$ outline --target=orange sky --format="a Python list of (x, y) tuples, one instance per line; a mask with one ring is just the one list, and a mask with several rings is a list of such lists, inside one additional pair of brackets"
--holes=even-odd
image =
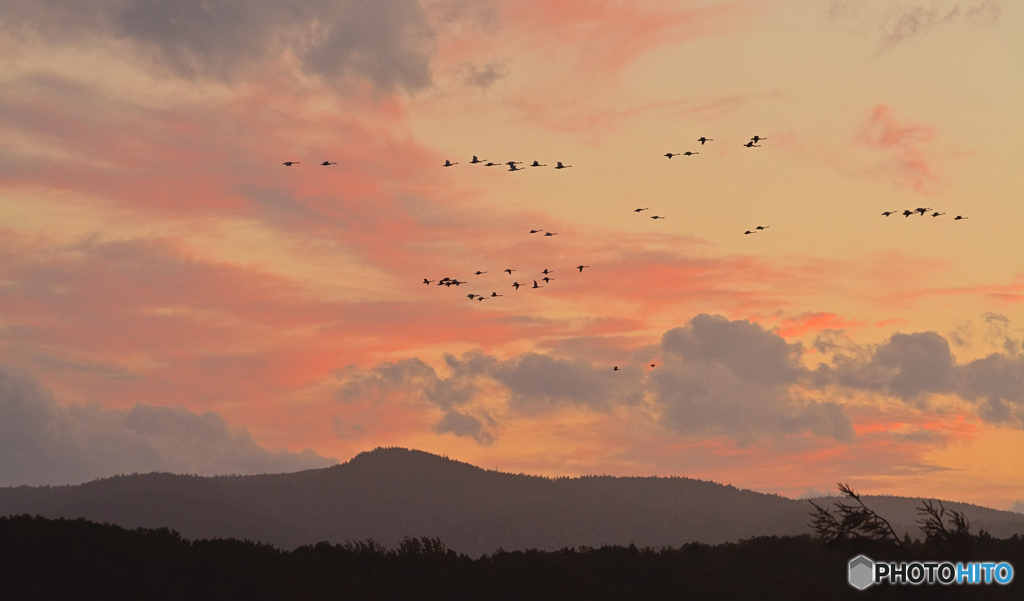
[[(1024, 491), (1024, 269), (1016, 231), (1023, 221), (1024, 13), (1018, 3), (996, 0), (834, 0), (829, 3), (754, 0), (505, 2), (434, 0), (251, 2), (87, 2), (72, 10), (36, 0), (15, 0), (0, 12), (0, 364), (9, 381), (0, 411), (30, 434), (0, 450), (25, 462), (0, 474), (0, 483), (80, 481), (130, 468), (218, 473), (272, 469), (268, 463), (239, 464), (192, 457), (171, 421), (202, 415), (217, 422), (215, 443), (307, 467), (383, 445), (415, 447), (490, 468), (545, 474), (684, 475), (794, 496), (843, 481), (866, 493), (934, 496), (1008, 509)], [(47, 433), (67, 429), (90, 459), (77, 471), (56, 471)], [(155, 431), (137, 425), (138, 406), (176, 408)], [(474, 154), (486, 161), (548, 164), (520, 172), (468, 163)], [(152, 462), (124, 463), (137, 447), (152, 453)], [(469, 282), (448, 288), (421, 282), (445, 277)], [(927, 206), (929, 216), (879, 215)], [(766, 138), (758, 149), (742, 147), (754, 134)], [(532, 290), (546, 268), (553, 280)], [(502, 295), (476, 303), (466, 294)]]

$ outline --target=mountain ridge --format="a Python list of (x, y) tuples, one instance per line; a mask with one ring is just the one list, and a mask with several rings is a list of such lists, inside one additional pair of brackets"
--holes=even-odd
[[(549, 477), (501, 472), (417, 450), (378, 447), (339, 465), (282, 474), (206, 477), (160, 473), (122, 475), (72, 486), (0, 488), (0, 515), (25, 514), (103, 521), (127, 527), (170, 527), (188, 538), (234, 538), (256, 540), (287, 548), (318, 542), (374, 539), (391, 546), (406, 536), (440, 537), (450, 548), (471, 554), (491, 553), (496, 549), (548, 549), (615, 544), (661, 547), (695, 541), (717, 543), (764, 535), (791, 535), (809, 533), (809, 503), (712, 482), (682, 477), (617, 477), (611, 476)], [(984, 528), (997, 537), (1024, 531), (1024, 515), (944, 500), (946, 507), (966, 512), (977, 529)], [(864, 501), (891, 520), (900, 532), (918, 536), (913, 510), (923, 499), (863, 496)]]

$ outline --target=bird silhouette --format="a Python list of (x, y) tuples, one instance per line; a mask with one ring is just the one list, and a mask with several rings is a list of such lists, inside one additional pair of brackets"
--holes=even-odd
[(969, 219), (968, 217), (964, 217), (964, 216), (959, 215), (955, 217), (954, 220), (962, 220)]
[(649, 210), (649, 208), (638, 208), (633, 210), (635, 211), (633, 212), (639, 213), (643, 211)]
[(675, 156), (679, 156), (679, 153), (673, 153), (669, 152), (664, 155), (662, 155), (670, 159), (674, 157)]
[(685, 156), (690, 156), (695, 155), (700, 153), (698, 152), (694, 152), (689, 151), (682, 153)]
[(424, 277), (423, 283), (426, 285), (428, 285), (434, 281), (435, 280), (429, 280), (425, 278)]
[(904, 210), (902, 213), (904, 217), (908, 217), (916, 212), (914, 211), (908, 210)]
[(756, 147), (760, 147), (760, 145), (758, 145), (751, 141), (746, 144), (742, 145), (749, 148)]
[(579, 270), (581, 274), (584, 268), (589, 268), (590, 266), (581, 265), (576, 267), (579, 269)]
[(511, 167), (518, 164), (522, 164), (522, 162), (510, 161), (508, 161), (503, 164), (510, 166), (508, 167)]
[(553, 270), (546, 269), (541, 272), (542, 273), (545, 275), (549, 275), (551, 273), (553, 273)]
[(324, 160), (320, 165), (322, 166), (326, 166), (335, 165), (338, 163)]
[(451, 280), (447, 277), (439, 281), (438, 286), (446, 285)]
[(563, 163), (561, 162), (557, 162), (555, 169), (561, 169), (573, 167), (570, 165), (563, 165)]
[(543, 232), (545, 230), (532, 229), (529, 233), (531, 234)]
[(495, 166), (500, 166), (503, 164), (499, 163), (487, 162), (484, 166), (488, 167)]
[(515, 282), (512, 284), (515, 289), (518, 290), (519, 287), (524, 285), (517, 282)]
[(495, 292), (491, 292), (493, 293), (489, 296), (492, 298), (501, 296), (504, 296)]
[(510, 275), (513, 274), (511, 273), (517, 270), (509, 268), (504, 270), (502, 270)]
[(650, 365), (651, 368), (655, 368), (656, 366), (657, 365), (653, 363), (651, 364)]
[(476, 300), (479, 301), (483, 301), (487, 298), (481, 295), (479, 296), (478, 296)]
[(748, 230), (743, 233), (746, 235), (755, 234), (759, 232), (755, 231)]
[(536, 160), (529, 166), (532, 167), (539, 167), (548, 166), (545, 164), (541, 164), (537, 161)]
[(766, 138), (755, 135), (751, 140), (751, 141), (756, 144), (761, 140), (767, 139)]
[(539, 283), (535, 280), (533, 285), (532, 288), (532, 289), (536, 289), (544, 287), (537, 284)]
[(665, 217), (654, 215), (649, 218), (656, 220), (659, 219), (665, 219)]
[(549, 277), (545, 277), (541, 279), (547, 283), (554, 279)]
[(301, 164), (297, 161), (287, 161), (283, 163), (283, 165), (289, 167), (295, 164)]
[(509, 167), (508, 171), (513, 172), (524, 170), (522, 168), (518, 168), (515, 164), (510, 164)]
[(478, 295), (474, 294), (468, 294), (467, 297), (468, 298), (471, 300), (473, 300)]
[(759, 226), (761, 225), (755, 227), (756, 230), (764, 230), (769, 228), (771, 226)]
[(457, 286), (457, 287), (462, 284), (467, 282), (456, 280), (458, 279), (454, 279), (449, 281), (449, 284)]
[(933, 212), (931, 216), (934, 218), (940, 216), (940, 215), (944, 215), (947, 213), (941, 212), (936, 212)]
[(547, 232), (543, 235), (546, 237), (550, 237), (556, 235), (558, 234), (554, 232)]
[(887, 211), (882, 213), (883, 216), (887, 217), (893, 214), (897, 214), (899, 211), (897, 210), (895, 211)]
[(483, 162), (475, 155), (473, 155), (472, 159), (470, 162), (470, 164), (477, 164)]
[(708, 141), (713, 141), (713, 139), (709, 139), (703, 136), (696, 141), (698, 141), (703, 145)]
[(450, 162), (450, 160), (446, 160), (444, 165), (442, 166), (446, 167), (450, 167), (459, 164)]
[(486, 271), (478, 271), (474, 272), (474, 275), (481, 275), (487, 273)]
[(614, 366), (613, 369), (613, 371), (619, 371), (620, 369), (618, 366)]
[(924, 207), (920, 207), (914, 210), (918, 213), (923, 217), (931, 208)]

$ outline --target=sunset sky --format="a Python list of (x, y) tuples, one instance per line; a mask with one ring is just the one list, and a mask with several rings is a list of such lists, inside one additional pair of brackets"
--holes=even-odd
[[(381, 445), (416, 448), (502, 471), (550, 475), (681, 475), (796, 497), (848, 482), (861, 493), (939, 497), (1024, 512), (1024, 4), (1017, 0), (556, 0), (81, 0), (6, 0), (0, 7), (0, 485), (74, 483), (115, 474), (154, 470), (208, 474), (284, 471), (329, 465)], [(486, 162), (523, 161), (524, 172), (468, 163), (474, 154)], [(446, 277), (468, 282), (456, 288), (421, 283)], [(554, 271), (543, 289), (531, 289), (543, 269)], [(929, 216), (880, 215), (923, 207)], [(466, 294), (502, 295), (477, 303)]]

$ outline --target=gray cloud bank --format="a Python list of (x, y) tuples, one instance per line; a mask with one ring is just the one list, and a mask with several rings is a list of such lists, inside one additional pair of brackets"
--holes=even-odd
[[(925, 407), (930, 394), (951, 394), (973, 403), (980, 418), (985, 422), (1024, 428), (1024, 343), (1005, 336), (999, 344), (1001, 350), (961, 365), (954, 357), (947, 339), (934, 331), (908, 334), (898, 333), (882, 344), (869, 347), (842, 348), (834, 346), (827, 338), (818, 338), (817, 347), (831, 355), (831, 365), (821, 365), (814, 374), (819, 384), (833, 383), (846, 387), (891, 395), (919, 407)], [(990, 324), (1006, 318), (990, 314), (985, 317)]]
[(95, 37), (110, 37), (131, 41), (174, 72), (185, 77), (208, 76), (230, 79), (245, 69), (258, 68), (265, 60), (291, 53), (305, 72), (331, 80), (354, 74), (365, 77), (381, 89), (418, 89), (430, 84), (429, 64), (434, 52), (435, 33), (420, 2), (411, 0), (76, 0), (6, 0), (0, 4), (0, 27), (12, 33), (36, 32), (54, 44), (77, 43)]
[(80, 483), (101, 477), (125, 473), (159, 471), (205, 475), (236, 473), (244, 474), (290, 472), (336, 464), (338, 460), (321, 456), (310, 450), (295, 453), (282, 449), (270, 450), (257, 444), (245, 429), (231, 428), (221, 416), (210, 412), (199, 414), (185, 409), (140, 405), (128, 410), (105, 409), (97, 406), (62, 406), (35, 381), (0, 367), (0, 486)]
[[(429, 403), (445, 412), (434, 430), (492, 444), (498, 435), (494, 404), (483, 402), (486, 397), (502, 396), (505, 404), (497, 411), (507, 417), (544, 414), (559, 407), (574, 406), (605, 413), (621, 407), (641, 407), (663, 426), (683, 434), (699, 436), (729, 436), (740, 443), (804, 432), (848, 442), (856, 437), (843, 400), (862, 390), (896, 398), (919, 410), (928, 411), (931, 394), (951, 394), (971, 403), (984, 422), (1024, 428), (1024, 343), (1009, 336), (1004, 317), (989, 314), (985, 318), (990, 327), (1004, 332), (991, 342), (1000, 350), (980, 359), (961, 364), (953, 357), (948, 340), (935, 332), (898, 333), (877, 345), (855, 345), (840, 332), (826, 331), (813, 344), (825, 361), (811, 370), (800, 360), (807, 350), (801, 343), (790, 343), (774, 332), (755, 323), (702, 313), (683, 326), (664, 333), (659, 344), (637, 351), (633, 366), (624, 356), (621, 371), (612, 371), (612, 366), (530, 352), (504, 360), (478, 352), (445, 356), (445, 366), (439, 371), (417, 358), (383, 363), (364, 371), (346, 373), (336, 398), (344, 403), (370, 398), (382, 402), (409, 401)], [(922, 440), (938, 439), (927, 432), (904, 434)], [(652, 358), (659, 365), (654, 368), (640, 367)]]
[(842, 440), (853, 438), (853, 428), (841, 405), (802, 398), (793, 388), (813, 375), (800, 364), (801, 344), (790, 344), (776, 334), (748, 321), (732, 321), (720, 316), (698, 315), (687, 326), (667, 331), (658, 346), (643, 350), (651, 356), (662, 356), (656, 369), (625, 365), (619, 372), (610, 366), (528, 352), (505, 361), (479, 352), (445, 357), (445, 376), (419, 359), (382, 363), (364, 372), (347, 374), (336, 398), (345, 403), (363, 398), (390, 399), (397, 397), (430, 403), (444, 411), (444, 418), (434, 427), (438, 432), (470, 437), (485, 445), (495, 440), (494, 416), (479, 407), (481, 397), (494, 391), (505, 397), (510, 415), (538, 415), (561, 407), (574, 406), (607, 413), (616, 408), (645, 406), (667, 427), (690, 435), (726, 435), (745, 441), (788, 433), (809, 432)]

